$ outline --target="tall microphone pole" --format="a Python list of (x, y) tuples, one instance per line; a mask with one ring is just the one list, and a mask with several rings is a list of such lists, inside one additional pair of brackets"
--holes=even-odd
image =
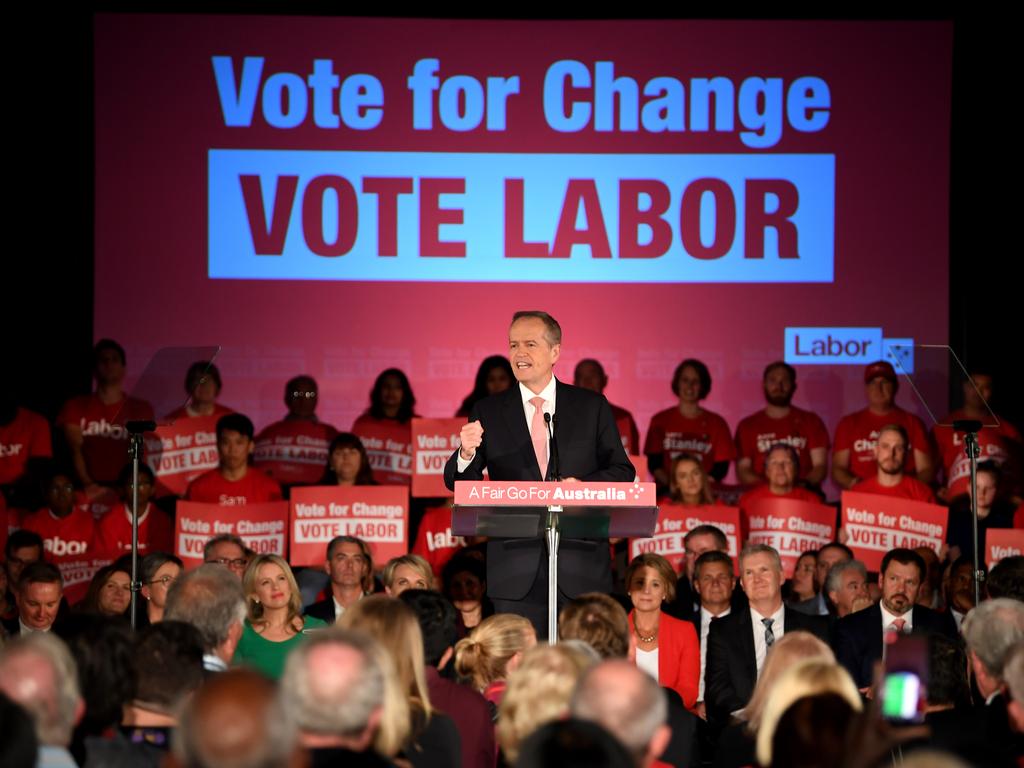
[(983, 426), (981, 422), (976, 420), (956, 420), (953, 424), (954, 431), (964, 433), (965, 451), (969, 459), (970, 473), (970, 494), (972, 521), (973, 563), (973, 577), (975, 605), (980, 605), (981, 585), (983, 574), (980, 568), (978, 553), (979, 545), (977, 494), (977, 468), (979, 452), (978, 433)]
[(133, 632), (136, 627), (137, 598), (141, 587), (138, 576), (138, 504), (139, 468), (142, 457), (143, 447), (143, 433), (156, 430), (156, 423), (152, 421), (131, 420), (124, 424), (130, 436), (129, 452), (132, 466), (132, 490), (131, 519), (132, 523), (131, 562), (130, 625)]
[(549, 475), (553, 481), (557, 481), (561, 479), (557, 444), (554, 433), (555, 418), (552, 414), (545, 412), (544, 419), (549, 435), (549, 440), (551, 459), (549, 469)]

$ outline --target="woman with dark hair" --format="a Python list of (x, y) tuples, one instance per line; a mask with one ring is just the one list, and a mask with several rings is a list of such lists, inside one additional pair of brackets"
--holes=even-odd
[(147, 623), (152, 624), (162, 621), (168, 591), (173, 583), (181, 574), (183, 570), (183, 563), (177, 556), (163, 552), (155, 552), (148, 555), (143, 559), (140, 567), (142, 584), (140, 593), (146, 602), (146, 611)]
[(674, 372), (671, 387), (678, 400), (678, 404), (655, 414), (651, 419), (644, 451), (648, 459), (649, 469), (662, 488), (669, 486), (669, 472), (671, 461), (682, 452), (688, 452), (700, 458), (706, 473), (720, 482), (728, 471), (730, 462), (735, 458), (735, 447), (729, 426), (722, 417), (701, 407), (700, 402), (710, 394), (712, 381), (708, 368), (702, 361), (690, 358), (682, 361)]
[(351, 431), (363, 441), (372, 457), (374, 477), (380, 484), (399, 485), (409, 485), (411, 481), (412, 448), (411, 420), (415, 415), (414, 408), (416, 400), (406, 374), (398, 368), (389, 368), (379, 373), (370, 392), (370, 408), (355, 420)]
[(99, 569), (91, 581), (84, 599), (75, 606), (76, 610), (81, 613), (96, 614), (103, 616), (119, 616), (125, 614), (129, 607), (131, 596), (131, 577), (123, 562), (120, 561)]
[(366, 450), (361, 440), (354, 434), (346, 432), (337, 435), (330, 444), (328, 451), (328, 461), (320, 485), (376, 485)]
[(457, 610), (457, 638), (463, 638), (485, 618), (494, 614), (494, 607), (486, 595), (486, 566), (481, 558), (472, 554), (459, 552), (447, 562), (442, 571), (443, 593)]
[(482, 361), (477, 371), (473, 390), (464, 400), (455, 415), (457, 417), (468, 417), (475, 403), (484, 398), (508, 390), (515, 382), (514, 372), (507, 357), (499, 355), (494, 355), (486, 358)]
[(189, 400), (186, 405), (171, 412), (167, 418), (175, 420), (208, 416), (218, 417), (234, 412), (216, 401), (222, 389), (222, 379), (218, 368), (211, 361), (197, 361), (190, 366), (185, 377), (184, 388)]

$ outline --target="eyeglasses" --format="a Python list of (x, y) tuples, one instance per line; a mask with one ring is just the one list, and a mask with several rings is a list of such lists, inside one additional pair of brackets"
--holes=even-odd
[(172, 583), (176, 580), (176, 577), (168, 575), (164, 575), (164, 576), (154, 579), (148, 582), (149, 585), (161, 584), (165, 587)]
[(316, 399), (318, 395), (316, 391), (301, 391), (297, 390), (290, 393), (292, 399), (298, 399), (302, 398), (307, 399)]
[(233, 559), (225, 558), (221, 558), (213, 558), (205, 561), (206, 563), (219, 564), (234, 569), (243, 569), (247, 566), (248, 562), (245, 558)]

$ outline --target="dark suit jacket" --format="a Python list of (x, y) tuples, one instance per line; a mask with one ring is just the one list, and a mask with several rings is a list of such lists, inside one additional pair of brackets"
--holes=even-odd
[[(877, 603), (870, 607), (842, 618), (835, 624), (833, 648), (838, 662), (848, 670), (859, 689), (873, 685), (874, 663), (882, 658), (883, 636), (881, 606)], [(916, 604), (913, 609), (913, 632), (944, 634), (952, 638), (956, 637), (955, 622), (950, 615), (941, 614)]]
[(334, 601), (333, 596), (328, 596), (327, 598), (312, 604), (305, 610), (305, 615), (319, 619), (329, 624), (334, 624), (336, 620)]
[[(574, 477), (582, 481), (633, 481), (635, 471), (624, 450), (609, 404), (602, 395), (558, 381), (556, 385), (554, 433), (561, 477)], [(505, 392), (479, 401), (473, 408), (469, 420), (479, 420), (484, 428), (483, 442), (470, 465), (461, 474), (457, 470), (458, 449), (448, 460), (444, 473), (446, 486), (452, 490), (457, 480), (482, 480), (485, 467), (490, 479), (498, 481), (543, 481), (525, 417), (519, 385), (515, 385)], [(491, 540), (488, 544), (488, 593), (493, 599), (521, 600), (526, 596), (537, 576), (545, 544), (539, 539)], [(562, 539), (559, 551), (559, 586), (568, 598), (593, 590), (611, 591), (609, 551), (606, 540), (594, 541)]]
[[(728, 723), (730, 713), (746, 706), (753, 692), (757, 679), (757, 672), (752, 620), (749, 608), (741, 610), (733, 610), (729, 615), (711, 622), (707, 642), (705, 680), (705, 700), (709, 720), (721, 725)], [(809, 616), (784, 607), (784, 633), (800, 630), (809, 631), (827, 643), (827, 623), (824, 617)]]

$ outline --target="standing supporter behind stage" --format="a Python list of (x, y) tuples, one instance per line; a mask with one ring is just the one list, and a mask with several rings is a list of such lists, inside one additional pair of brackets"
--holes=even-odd
[(468, 553), (459, 553), (446, 564), (442, 574), (442, 583), (445, 596), (451, 601), (457, 610), (457, 634), (459, 638), (464, 637), (483, 620), (494, 613), (494, 606), (487, 596), (486, 565), (471, 549)]
[(300, 592), (289, 565), (277, 555), (259, 555), (250, 562), (243, 578), (243, 591), (246, 597), (247, 617), (233, 660), (234, 665), (251, 667), (276, 680), (282, 675), (287, 654), (303, 640), (308, 630), (326, 627), (326, 623), (314, 617), (302, 617)]
[(793, 447), (783, 442), (770, 447), (765, 459), (766, 483), (742, 494), (739, 503), (743, 516), (743, 527), (747, 529), (750, 515), (757, 501), (775, 499), (788, 499), (818, 504), (822, 502), (818, 495), (804, 488), (795, 485), (800, 472), (799, 455)]
[[(1014, 528), (1014, 505), (1001, 495), (1002, 473), (995, 461), (982, 461), (977, 468), (977, 483), (978, 501), (977, 505), (979, 562), (985, 562), (987, 530), (994, 528)], [(973, 542), (973, 517), (971, 506), (970, 488), (968, 483), (967, 491), (955, 499), (950, 507), (947, 541), (949, 545), (949, 556), (955, 560), (961, 553), (971, 557)]]
[(411, 419), (416, 416), (414, 409), (416, 401), (406, 374), (397, 368), (389, 368), (380, 373), (375, 381), (370, 393), (370, 408), (356, 420), (351, 429), (363, 442), (372, 458), (371, 463), (375, 479), (382, 484), (407, 485), (411, 483)]
[[(1024, 457), (1021, 453), (1023, 449), (1021, 431), (1001, 417), (994, 418), (987, 405), (993, 394), (993, 378), (991, 374), (973, 369), (970, 378), (962, 383), (963, 407), (946, 416), (940, 423), (951, 426), (956, 420), (976, 420), (982, 422), (983, 426), (978, 433), (979, 454), (981, 463), (989, 461), (1000, 467), (1010, 461), (1009, 469), (1020, 471), (1019, 461)], [(946, 484), (943, 496), (951, 500), (967, 492), (970, 484), (970, 464), (963, 442), (963, 436), (950, 426), (936, 425), (933, 429), (933, 436), (942, 465)], [(1011, 478), (1019, 482), (1020, 476)]]
[(524, 652), (537, 643), (535, 630), (529, 620), (514, 614), (496, 614), (485, 619), (465, 638), (459, 640), (455, 647), (455, 671), (460, 678), (468, 682), (491, 703), (495, 719), (506, 688), (508, 676), (519, 666)]
[(325, 570), (329, 578), (329, 590), (325, 598), (309, 606), (305, 614), (318, 619), (332, 625), (343, 615), (345, 611), (365, 596), (373, 593), (373, 563), (371, 551), (367, 543), (359, 538), (345, 535), (336, 537), (329, 542), (326, 551)]
[(155, 552), (148, 555), (143, 559), (140, 567), (141, 579), (141, 585), (140, 594), (146, 602), (145, 623), (154, 624), (162, 621), (168, 593), (171, 587), (183, 571), (183, 564), (181, 560), (173, 555), (162, 552)]
[(662, 611), (663, 604), (675, 598), (676, 576), (669, 562), (662, 556), (652, 553), (644, 553), (633, 559), (625, 574), (626, 587), (634, 609), (629, 614), (630, 627), (635, 639), (635, 653), (637, 665), (663, 686), (676, 691), (687, 708), (693, 708), (698, 698), (701, 652), (698, 638), (693, 623), (673, 618)]
[(128, 451), (128, 434), (122, 425), (128, 419), (153, 419), (152, 407), (143, 401), (127, 397), (123, 385), (126, 368), (126, 357), (123, 349), (117, 342), (103, 338), (95, 345), (93, 353), (93, 373), (96, 380), (96, 390), (93, 394), (75, 397), (65, 403), (56, 420), (56, 425), (62, 429), (70, 451), (76, 476), (91, 501), (105, 494), (104, 486), (115, 484)]
[(673, 459), (669, 475), (669, 494), (668, 499), (670, 503), (691, 507), (710, 505), (715, 503), (708, 476), (700, 460), (692, 455), (683, 453)]
[(344, 486), (377, 485), (365, 447), (359, 437), (350, 432), (339, 433), (332, 439), (327, 452), (327, 462), (319, 481), (319, 485), (337, 485)]
[(484, 359), (479, 366), (472, 391), (464, 400), (456, 413), (454, 417), (468, 417), (474, 405), (479, 401), (489, 396), (498, 394), (507, 390), (515, 383), (515, 377), (510, 363), (507, 357), (500, 355), (494, 355)]
[[(431, 702), (439, 710), (453, 719), (461, 737), (462, 768), (494, 768), (497, 752), (491, 707), (481, 693), (441, 676), (440, 670), (444, 669), (455, 654), (455, 609), (444, 597), (435, 592), (426, 590), (406, 590), (400, 598), (416, 615), (423, 638), (426, 681)], [(514, 617), (530, 627), (531, 634), (533, 628), (526, 619)]]
[(819, 415), (790, 405), (797, 387), (795, 369), (785, 362), (777, 361), (766, 366), (763, 376), (763, 388), (767, 407), (741, 420), (736, 430), (737, 462), (737, 477), (742, 484), (755, 485), (766, 481), (765, 465), (767, 454), (774, 445), (782, 443), (792, 446), (798, 454), (800, 470), (798, 477), (804, 483), (811, 486), (819, 486), (826, 476), (829, 435)]
[(190, 399), (185, 405), (169, 413), (167, 418), (176, 422), (185, 419), (212, 416), (219, 417), (232, 413), (232, 409), (219, 404), (217, 400), (222, 388), (222, 381), (218, 368), (210, 361), (199, 361), (192, 364), (187, 371), (184, 383), (184, 390)]
[(404, 602), (377, 594), (359, 602), (345, 613), (339, 623), (342, 628), (366, 632), (387, 650), (395, 666), (401, 690), (407, 695), (410, 707), (412, 731), (403, 747), (402, 756), (416, 768), (456, 765), (460, 764), (461, 752), (458, 732), (452, 719), (436, 711), (432, 705), (426, 681), (423, 640), (416, 614)]
[(875, 466), (875, 473), (873, 477), (858, 482), (854, 490), (860, 493), (870, 493), (930, 503), (935, 503), (934, 493), (926, 484), (915, 477), (905, 474), (905, 457), (908, 451), (908, 438), (906, 430), (900, 424), (888, 424), (880, 428), (874, 448)]
[(649, 469), (657, 482), (663, 489), (669, 485), (669, 470), (673, 459), (681, 453), (689, 453), (699, 457), (706, 472), (720, 482), (728, 471), (730, 461), (736, 456), (730, 428), (722, 417), (703, 408), (698, 404), (710, 394), (712, 382), (710, 372), (704, 363), (695, 359), (685, 359), (675, 370), (671, 385), (672, 392), (680, 399), (677, 405), (657, 413), (652, 417), (648, 430), (644, 451), (648, 458)]
[(256, 439), (253, 465), (284, 486), (317, 484), (329, 455), (329, 446), (337, 434), (337, 430), (332, 426), (319, 421), (315, 412), (318, 401), (318, 384), (311, 376), (302, 375), (291, 379), (285, 384), (284, 401), (289, 413), (283, 419), (264, 428)]
[[(173, 520), (162, 510), (150, 501), (153, 494), (155, 479), (152, 469), (146, 463), (140, 463), (138, 500), (141, 513), (138, 518), (138, 552), (141, 557), (152, 551), (173, 549), (174, 540)], [(132, 539), (132, 467), (129, 463), (122, 470), (119, 477), (122, 502), (116, 505), (99, 520), (96, 527), (96, 551), (113, 559), (131, 551)]]
[(50, 558), (58, 558), (75, 555), (86, 556), (96, 553), (96, 524), (83, 496), (76, 491), (71, 475), (59, 469), (52, 469), (45, 483), (44, 506), (32, 513), (24, 515), (20, 528), (36, 533), (43, 539), (44, 549)]
[(385, 566), (381, 575), (381, 580), (384, 586), (385, 592), (388, 596), (397, 597), (406, 590), (411, 589), (430, 590), (434, 589), (433, 575), (428, 563), (417, 555), (408, 554), (392, 558)]
[(219, 418), (216, 428), (219, 466), (199, 476), (189, 486), (186, 497), (189, 501), (216, 504), (223, 506), (237, 506), (274, 501), (282, 499), (281, 487), (276, 482), (257, 469), (251, 468), (248, 463), (254, 447), (253, 437), (254, 429), (251, 420), (242, 414), (232, 413)]
[(922, 420), (895, 405), (894, 399), (899, 383), (891, 363), (880, 361), (866, 367), (864, 377), (868, 407), (860, 411), (844, 416), (837, 425), (833, 447), (832, 478), (841, 489), (852, 489), (857, 483), (874, 477), (876, 473), (875, 450), (882, 429), (888, 425), (899, 425), (908, 437), (904, 467), (900, 467), (924, 483), (930, 482), (933, 472), (930, 444)]
[[(587, 358), (578, 362), (574, 370), (574, 385), (586, 389), (603, 394), (609, 380), (600, 362), (596, 360)], [(623, 447), (629, 455), (638, 455), (641, 449), (638, 429), (631, 413), (627, 410), (613, 404), (609, 403), (618, 430), (623, 443)]]
[(46, 419), (32, 411), (20, 407), (5, 391), (0, 396), (0, 491), (7, 493), (15, 483), (22, 478), (29, 466), (29, 462), (34, 459), (46, 459), (52, 456), (50, 426)]

